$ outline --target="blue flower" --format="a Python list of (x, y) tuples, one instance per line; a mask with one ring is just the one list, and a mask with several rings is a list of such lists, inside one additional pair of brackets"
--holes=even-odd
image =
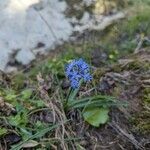
[(73, 88), (77, 88), (79, 87), (79, 83), (82, 78), (84, 81), (85, 82), (89, 81), (93, 78), (92, 77), (90, 73), (90, 68), (88, 64), (82, 59), (77, 59), (79, 60), (74, 60), (66, 66), (65, 71), (66, 75), (70, 81), (72, 89)]

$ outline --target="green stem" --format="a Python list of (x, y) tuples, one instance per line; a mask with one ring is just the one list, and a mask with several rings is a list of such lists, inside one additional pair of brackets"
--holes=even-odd
[(83, 83), (83, 79), (82, 78), (79, 82), (79, 87), (75, 89), (72, 89), (72, 91), (69, 96), (68, 100), (69, 102), (74, 100), (80, 88), (82, 83)]
[(70, 96), (72, 92), (72, 88), (69, 88), (69, 92), (68, 92), (65, 104), (65, 108), (67, 106), (69, 99)]
[(67, 109), (69, 103), (71, 103), (75, 100), (75, 96), (76, 97), (82, 83), (83, 83), (83, 79), (82, 78), (79, 82), (79, 87), (75, 89), (71, 88), (69, 89), (69, 93), (67, 97), (65, 105), (66, 109)]

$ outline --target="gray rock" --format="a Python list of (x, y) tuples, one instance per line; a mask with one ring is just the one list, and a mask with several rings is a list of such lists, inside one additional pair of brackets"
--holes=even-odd
[[(0, 0), (0, 15), (1, 13), (0, 20), (0, 70), (8, 72), (15, 70), (14, 66), (9, 66), (10, 62), (19, 62), (20, 64), (27, 65), (36, 58), (37, 54), (47, 54), (49, 50), (54, 49), (56, 45), (61, 45), (64, 41), (68, 41), (70, 39), (74, 41), (75, 37), (71, 37), (72, 33), (75, 32), (83, 33), (86, 29), (93, 30), (102, 30), (104, 29), (113, 22), (124, 17), (124, 13), (120, 12), (113, 15), (107, 16), (99, 15), (95, 14), (92, 15), (87, 12), (84, 13), (83, 17), (79, 20), (73, 16), (71, 18), (67, 18), (64, 13), (67, 8), (67, 4), (65, 0), (60, 0), (62, 1), (56, 0)], [(83, 5), (89, 5), (96, 0), (83, 0)], [(71, 23), (74, 23), (76, 26), (72, 27)], [(13, 54), (16, 53), (16, 55)]]
[(60, 44), (64, 41), (68, 40), (72, 32), (72, 27), (70, 24), (69, 20), (65, 18), (63, 12), (66, 8), (66, 3), (58, 0), (41, 0), (43, 1), (37, 0), (0, 0), (0, 15), (1, 13), (0, 20), (0, 70), (5, 70), (6, 67), (9, 61), (10, 56), (14, 53), (15, 50), (19, 50), (17, 55), (14, 59), (23, 64), (26, 65), (36, 58), (36, 52), (33, 50), (37, 48), (38, 43), (43, 43), (44, 45), (43, 51), (54, 48), (54, 46)]

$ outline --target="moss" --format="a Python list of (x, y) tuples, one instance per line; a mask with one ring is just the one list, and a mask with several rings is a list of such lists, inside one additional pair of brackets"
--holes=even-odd
[(124, 69), (131, 70), (135, 70), (146, 71), (150, 69), (150, 63), (142, 60), (142, 62), (140, 59), (136, 59), (126, 65)]
[(144, 91), (144, 103), (146, 104), (150, 104), (150, 88), (145, 88)]
[(100, 79), (102, 75), (103, 76), (106, 72), (106, 68), (100, 68), (96, 69), (96, 71), (94, 73), (94, 79)]
[(122, 71), (122, 67), (118, 64), (115, 64), (113, 65), (111, 70), (114, 72), (118, 72), (118, 73)]
[(23, 73), (19, 73), (13, 77), (11, 81), (12, 86), (16, 89), (18, 89), (23, 88), (25, 79), (26, 78), (24, 74)]
[(135, 126), (135, 129), (144, 134), (149, 134), (150, 132), (150, 88), (146, 88), (143, 90), (142, 103), (142, 110), (137, 114), (133, 117), (132, 121)]
[(133, 117), (132, 121), (134, 125), (135, 129), (133, 130), (136, 130), (144, 134), (149, 134), (150, 132), (150, 120), (149, 115), (150, 117), (150, 112), (144, 110), (140, 112), (140, 113)]

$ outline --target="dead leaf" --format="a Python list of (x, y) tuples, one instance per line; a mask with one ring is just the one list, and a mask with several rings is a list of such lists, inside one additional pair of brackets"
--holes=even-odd
[(3, 114), (10, 115), (11, 113), (15, 113), (16, 111), (13, 106), (13, 105), (10, 104), (4, 101), (3, 97), (0, 97), (0, 112), (5, 113)]
[(40, 144), (38, 142), (33, 140), (30, 140), (26, 142), (27, 143), (22, 144), (22, 148), (32, 148), (37, 146), (38, 145)]

